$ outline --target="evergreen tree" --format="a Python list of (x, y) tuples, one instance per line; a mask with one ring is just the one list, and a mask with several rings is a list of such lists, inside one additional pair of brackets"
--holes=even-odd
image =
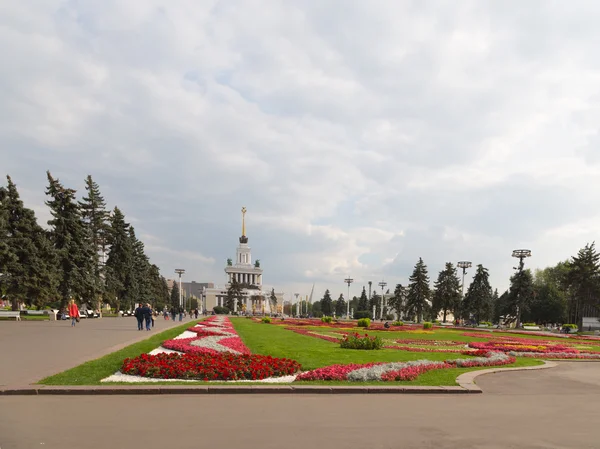
[(117, 310), (120, 310), (122, 302), (125, 307), (133, 307), (131, 287), (133, 282), (132, 277), (132, 273), (134, 261), (134, 251), (131, 242), (129, 231), (129, 224), (125, 222), (125, 217), (118, 207), (115, 207), (110, 218), (110, 229), (109, 238), (110, 248), (106, 264), (106, 284), (112, 304), (115, 297), (114, 303)]
[(373, 290), (371, 297), (369, 301), (368, 310), (372, 313), (373, 313), (373, 309), (375, 306), (375, 314), (373, 318), (374, 319), (378, 319), (376, 318), (380, 316), (381, 308), (381, 296), (376, 293), (378, 292), (374, 291)]
[(8, 223), (7, 192), (6, 188), (0, 186), (0, 297), (3, 297), (6, 293), (6, 284), (8, 280), (7, 269), (8, 265), (17, 260), (16, 256), (12, 251), (8, 244), (9, 234)]
[(365, 288), (363, 285), (362, 293), (358, 301), (357, 311), (368, 311), (369, 307), (368, 300)]
[(403, 312), (406, 301), (406, 290), (401, 284), (397, 284), (394, 291), (394, 295), (388, 299), (388, 304), (391, 309), (396, 313), (398, 320), (401, 317)]
[(173, 281), (173, 285), (171, 289), (170, 296), (170, 305), (178, 311), (180, 306), (180, 296), (179, 289), (177, 281)]
[(277, 313), (277, 298), (275, 294), (274, 288), (273, 287), (270, 294), (270, 298), (271, 309), (272, 313)]
[(444, 270), (440, 271), (438, 278), (434, 286), (435, 287), (432, 304), (432, 315), (436, 318), (441, 310), (443, 313), (443, 322), (446, 322), (447, 313), (452, 312), (456, 316), (461, 297), (461, 285), (460, 280), (457, 275), (456, 268), (452, 265), (454, 264), (447, 262)]
[(324, 316), (332, 316), (333, 314), (333, 302), (330, 293), (331, 292), (327, 289), (321, 301), (321, 310)]
[(38, 225), (33, 211), (24, 207), (16, 187), (8, 175), (8, 188), (1, 193), (4, 219), (4, 242), (6, 252), (4, 256), (0, 256), (5, 262), (3, 269), (4, 287), (5, 293), (12, 302), (13, 309), (18, 309), (18, 303), (33, 305), (39, 308), (47, 304), (56, 294), (57, 281), (55, 266), (56, 262), (54, 251), (45, 231)]
[(516, 317), (516, 326), (519, 327), (521, 323), (521, 314), (524, 312), (528, 312), (530, 305), (533, 300), (534, 291), (533, 284), (533, 278), (530, 270), (519, 270), (510, 278), (511, 284), (509, 290), (508, 300), (509, 312), (511, 315)]
[(335, 314), (337, 318), (341, 317), (345, 315), (347, 311), (347, 307), (343, 294), (340, 294), (340, 295), (335, 305)]
[(237, 301), (238, 310), (241, 310), (243, 303), (244, 296), (242, 289), (242, 285), (234, 278), (230, 284), (227, 293), (225, 304), (232, 312), (234, 309), (235, 301)]
[(106, 251), (108, 242), (109, 226), (108, 222), (110, 214), (106, 209), (106, 203), (100, 192), (98, 184), (93, 181), (92, 177), (88, 175), (85, 181), (85, 187), (87, 194), (79, 203), (80, 208), (83, 221), (87, 228), (91, 246), (94, 248), (94, 261), (93, 284), (90, 292), (90, 296), (95, 299), (98, 304), (102, 304), (102, 299), (105, 293), (105, 277), (104, 268)]
[(577, 256), (573, 257), (569, 264), (569, 269), (568, 280), (571, 292), (568, 313), (570, 322), (578, 325), (580, 329), (582, 328), (583, 316), (593, 313), (599, 304), (600, 290), (600, 254), (596, 251), (595, 242), (588, 244), (578, 252)]
[(427, 268), (421, 257), (415, 266), (413, 273), (409, 279), (406, 306), (407, 314), (412, 317), (413, 316), (417, 316), (417, 322), (421, 322), (424, 314), (429, 307), (429, 301), (431, 294)]
[(45, 203), (50, 209), (53, 218), (47, 222), (51, 227), (50, 240), (56, 250), (59, 284), (59, 293), (61, 300), (61, 306), (65, 307), (70, 298), (84, 299), (93, 287), (94, 261), (94, 250), (91, 245), (87, 227), (83, 223), (79, 207), (75, 199), (75, 190), (66, 188), (47, 171), (49, 184), (45, 194), (50, 198)]
[(489, 275), (488, 270), (479, 264), (470, 286), (465, 297), (463, 304), (463, 308), (466, 313), (472, 315), (474, 319), (477, 323), (491, 317), (492, 313), (491, 304), (492, 306), (492, 289), (489, 283)]

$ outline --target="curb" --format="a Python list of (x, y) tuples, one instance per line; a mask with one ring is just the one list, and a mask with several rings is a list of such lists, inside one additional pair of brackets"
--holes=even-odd
[(263, 386), (259, 385), (233, 386), (220, 385), (216, 386), (149, 386), (145, 385), (141, 386), (117, 385), (119, 386), (31, 386), (11, 387), (0, 389), (0, 396), (70, 395), (146, 395), (211, 394), (458, 394), (481, 393), (480, 389), (467, 389), (461, 386), (321, 386), (300, 385), (296, 386), (281, 385)]
[(543, 360), (544, 365), (526, 367), (504, 368), (495, 368), (484, 370), (474, 371), (465, 373), (457, 377), (457, 382), (461, 388), (463, 388), (471, 392), (476, 392), (483, 393), (483, 391), (480, 387), (476, 385), (475, 380), (478, 376), (502, 372), (519, 371), (524, 371), (546, 369), (557, 367), (558, 363), (551, 361)]

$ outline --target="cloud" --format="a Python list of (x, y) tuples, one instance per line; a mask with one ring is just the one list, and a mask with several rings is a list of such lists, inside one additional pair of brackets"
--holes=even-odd
[(406, 280), (419, 256), (425, 259), (433, 279), (446, 261), (465, 259), (488, 266), (494, 286), (505, 289), (512, 271), (511, 250), (523, 246), (534, 250), (528, 265), (542, 267), (566, 258), (594, 237), (600, 220), (592, 207), (600, 201), (598, 142), (600, 67), (593, 56), (599, 36), (600, 6), (591, 0), (567, 7), (559, 2), (361, 2), (308, 1), (298, 4), (280, 1), (206, 2), (111, 1), (92, 3), (53, 0), (36, 5), (8, 4), (0, 31), (0, 47), (7, 70), (0, 71), (0, 160), (42, 222), (48, 219), (43, 207), (46, 168), (70, 187), (82, 189), (84, 176), (92, 173), (111, 208), (118, 205), (144, 238), (149, 255), (166, 276), (185, 264), (188, 279), (224, 283), (224, 261), (235, 254), (242, 205), (248, 207), (248, 230), (254, 258), (261, 259), (266, 283), (288, 292), (330, 289), (345, 293), (344, 276), (354, 276), (353, 292), (369, 281), (385, 277), (389, 285)]

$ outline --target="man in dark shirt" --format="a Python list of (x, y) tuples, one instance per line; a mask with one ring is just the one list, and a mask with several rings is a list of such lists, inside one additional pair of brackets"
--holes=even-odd
[(138, 331), (143, 330), (143, 323), (144, 317), (141, 305), (140, 303), (137, 308), (136, 308), (134, 312), (134, 316), (136, 317), (138, 325)]
[(141, 309), (142, 314), (146, 324), (146, 330), (149, 331), (151, 330), (152, 314), (152, 309), (151, 309), (149, 304), (145, 304)]

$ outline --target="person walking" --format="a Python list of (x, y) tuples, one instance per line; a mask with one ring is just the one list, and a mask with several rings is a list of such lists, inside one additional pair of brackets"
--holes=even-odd
[(136, 317), (138, 326), (138, 331), (142, 331), (143, 329), (144, 317), (144, 313), (142, 309), (142, 305), (140, 303), (137, 308), (136, 308), (134, 312), (134, 316)]
[(141, 309), (142, 315), (145, 321), (146, 326), (146, 330), (149, 331), (151, 330), (152, 314), (152, 310), (150, 306), (150, 304), (145, 304)]
[(195, 319), (198, 319), (199, 315), (199, 311), (197, 307), (194, 311)]
[(176, 318), (176, 310), (174, 306), (172, 306), (170, 312), (172, 321), (175, 322)]
[(184, 311), (183, 307), (180, 307), (179, 310), (179, 321), (181, 322), (183, 319), (183, 315)]
[(71, 319), (71, 326), (74, 327), (79, 320), (79, 310), (77, 305), (73, 299), (72, 299), (69, 305), (68, 309), (69, 315)]

